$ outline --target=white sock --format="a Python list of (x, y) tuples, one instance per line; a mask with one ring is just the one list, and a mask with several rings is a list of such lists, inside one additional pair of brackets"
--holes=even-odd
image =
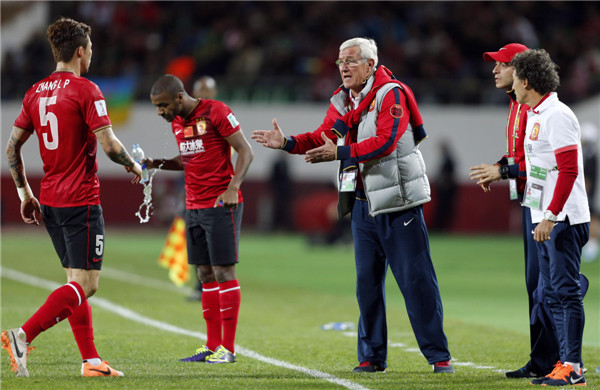
[(580, 374), (580, 363), (565, 362), (565, 364), (566, 364), (570, 365), (577, 374)]
[(18, 337), (23, 341), (27, 343), (27, 339), (26, 334), (23, 330), (24, 329), (20, 328), (19, 329), (17, 333)]
[(87, 359), (85, 360), (93, 366), (97, 366), (101, 364), (102, 362), (103, 361), (99, 358), (94, 358), (90, 359)]

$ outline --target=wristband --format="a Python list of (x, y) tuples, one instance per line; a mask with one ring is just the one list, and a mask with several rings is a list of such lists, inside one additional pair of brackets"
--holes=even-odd
[(24, 201), (27, 196), (28, 199), (28, 188), (26, 187), (17, 187), (17, 189), (18, 195), (22, 203)]

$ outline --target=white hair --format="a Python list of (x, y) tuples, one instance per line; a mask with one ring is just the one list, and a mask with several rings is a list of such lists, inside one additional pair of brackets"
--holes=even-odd
[(347, 40), (340, 45), (339, 50), (341, 51), (345, 49), (357, 46), (359, 47), (361, 54), (361, 58), (366, 59), (370, 59), (374, 60), (374, 66), (377, 66), (378, 60), (377, 47), (376, 43), (373, 39), (363, 38), (354, 38)]

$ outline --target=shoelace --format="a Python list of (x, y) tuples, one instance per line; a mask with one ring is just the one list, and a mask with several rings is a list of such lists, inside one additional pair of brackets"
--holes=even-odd
[(217, 358), (221, 358), (225, 356), (226, 352), (225, 348), (220, 348), (215, 352), (214, 357)]
[(566, 364), (560, 367), (554, 371), (553, 370), (554, 375), (550, 378), (555, 379), (565, 380), (569, 375), (571, 371), (574, 371), (570, 365)]
[(195, 351), (196, 353), (194, 354), (199, 354), (210, 350), (205, 346), (204, 346), (200, 348), (199, 348)]

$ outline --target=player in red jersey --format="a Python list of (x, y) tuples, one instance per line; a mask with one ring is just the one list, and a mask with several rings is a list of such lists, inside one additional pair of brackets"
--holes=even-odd
[[(21, 216), (27, 224), (39, 224), (38, 218), (41, 212), (42, 217), (67, 276), (68, 283), (52, 292), (37, 312), (20, 327), (3, 331), (1, 337), (2, 345), (9, 353), (12, 367), (18, 376), (30, 376), (26, 366), (30, 343), (41, 333), (68, 317), (83, 360), (81, 376), (123, 376), (123, 373), (112, 368), (100, 358), (94, 344), (91, 311), (88, 300), (97, 290), (104, 250), (104, 222), (100, 204), (96, 154), (97, 139), (109, 158), (135, 174), (132, 183), (138, 183), (141, 177), (141, 167), (135, 163), (113, 133), (104, 98), (97, 85), (80, 76), (88, 72), (92, 55), (91, 28), (85, 24), (68, 18), (61, 18), (48, 27), (47, 34), (57, 66), (54, 73), (31, 87), (26, 93), (21, 111), (14, 125), (7, 147), (8, 163), (21, 200)], [(41, 184), (39, 203), (32, 192), (26, 177), (21, 150), (23, 145), (35, 131), (38, 139), (44, 174)]]
[[(239, 239), (243, 208), (243, 200), (240, 187), (253, 158), (253, 151), (243, 134), (240, 125), (231, 110), (223, 103), (215, 100), (194, 98), (188, 95), (181, 81), (173, 75), (164, 75), (156, 81), (151, 90), (150, 98), (160, 116), (172, 124), (172, 130), (179, 148), (179, 155), (170, 159), (145, 159), (146, 167), (170, 170), (184, 170), (186, 197), (186, 235), (189, 264), (198, 265), (198, 277), (203, 286), (202, 301), (203, 315), (207, 325), (207, 343), (192, 356), (180, 361), (216, 363), (231, 363), (236, 361), (234, 345), (240, 302), (240, 289), (234, 267), (238, 260)], [(239, 154), (234, 169), (231, 157), (231, 147)]]

